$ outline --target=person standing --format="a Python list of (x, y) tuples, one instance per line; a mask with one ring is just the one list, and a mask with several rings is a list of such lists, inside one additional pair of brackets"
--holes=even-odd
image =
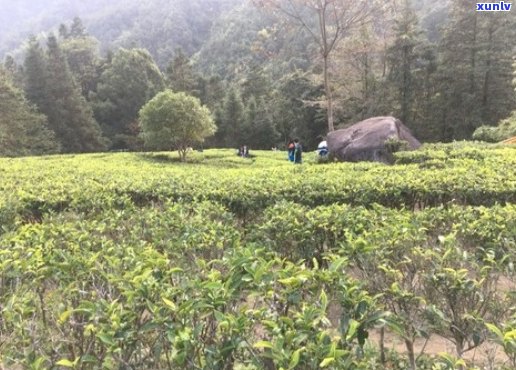
[(294, 163), (297, 164), (301, 164), (302, 162), (302, 146), (298, 139), (296, 138), (294, 141)]
[(287, 148), (288, 150), (288, 157), (289, 161), (294, 162), (294, 157), (295, 145), (293, 140), (289, 140)]

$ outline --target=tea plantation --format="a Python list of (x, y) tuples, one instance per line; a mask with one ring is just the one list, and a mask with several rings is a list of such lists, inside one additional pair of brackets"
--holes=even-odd
[[(375, 163), (316, 164), (312, 153), (305, 153), (305, 163), (293, 166), (282, 152), (253, 152), (254, 158), (238, 158), (230, 149), (190, 153), (188, 163), (180, 163), (176, 153), (116, 153), (54, 156), (0, 160), (0, 369), (353, 369), (516, 369), (516, 147), (458, 143), (429, 146), (415, 152), (398, 153), (393, 167)], [(437, 339), (449, 344), (450, 351), (435, 353), (425, 345)], [(401, 349), (393, 350), (386, 342), (401, 342)]]

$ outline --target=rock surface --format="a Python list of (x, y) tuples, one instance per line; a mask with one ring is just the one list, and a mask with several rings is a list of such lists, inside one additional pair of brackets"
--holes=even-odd
[(411, 133), (409, 129), (399, 120), (393, 117), (386, 116), (384, 117), (374, 117), (357, 123), (347, 128), (334, 131), (327, 135), (328, 148), (332, 156), (341, 161), (348, 161), (352, 162), (363, 161), (377, 161), (387, 163), (392, 163), (393, 159), (391, 151), (386, 144), (389, 139), (402, 140), (407, 142), (407, 149), (411, 150), (419, 148), (421, 144)]

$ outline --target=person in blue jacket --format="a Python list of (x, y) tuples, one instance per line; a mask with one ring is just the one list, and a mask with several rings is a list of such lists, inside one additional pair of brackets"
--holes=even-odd
[(302, 162), (302, 146), (298, 139), (296, 138), (294, 141), (294, 163), (297, 164), (301, 164)]

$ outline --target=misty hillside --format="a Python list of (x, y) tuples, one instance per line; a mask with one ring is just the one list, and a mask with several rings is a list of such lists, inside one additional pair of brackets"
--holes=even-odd
[[(0, 0), (0, 59), (9, 53), (20, 56), (22, 45), (29, 35), (45, 34), (51, 31), (56, 31), (61, 23), (69, 23), (75, 17), (80, 17), (90, 34), (100, 41), (102, 50), (131, 46), (142, 47), (150, 51), (160, 65), (164, 65), (172, 55), (175, 48), (180, 47), (190, 55), (200, 50), (211, 35), (212, 27), (215, 26), (215, 37), (238, 37), (245, 42), (241, 32), (252, 32), (258, 27), (269, 26), (272, 21), (263, 19), (263, 15), (247, 1), (231, 0), (194, 0), (190, 1), (178, 0), (112, 0), (108, 2), (101, 0)], [(429, 39), (436, 40), (439, 36), (439, 29), (446, 17), (446, 6), (450, 1), (437, 2), (426, 0), (414, 0), (415, 9), (421, 17), (421, 25), (429, 30)], [(209, 51), (218, 40), (210, 40)], [(227, 67), (224, 61), (221, 66)]]
[(68, 23), (76, 16), (80, 17), (89, 33), (100, 41), (103, 50), (134, 46), (143, 47), (150, 51), (160, 64), (164, 64), (172, 56), (174, 48), (181, 47), (190, 54), (199, 49), (208, 36), (213, 23), (221, 13), (230, 9), (241, 1), (236, 0), (194, 0), (185, 2), (181, 0), (114, 0), (107, 2), (103, 0), (22, 0), (18, 1), (0, 0), (0, 58), (8, 53), (20, 48), (21, 43), (31, 34), (47, 33), (58, 28), (61, 23)]

